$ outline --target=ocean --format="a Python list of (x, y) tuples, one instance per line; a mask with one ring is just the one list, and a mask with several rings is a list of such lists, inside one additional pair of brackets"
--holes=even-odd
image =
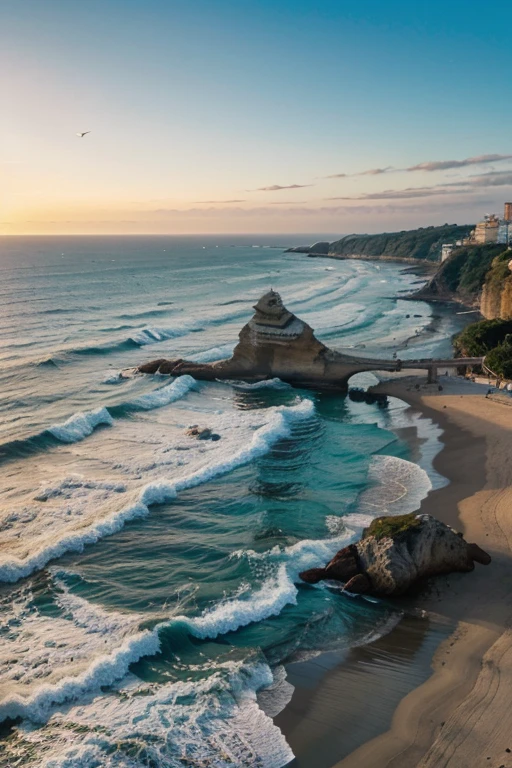
[[(445, 482), (431, 467), (438, 446), (438, 429), (392, 398), (387, 408), (291, 387), (277, 380), (252, 384), (136, 375), (135, 366), (158, 357), (179, 357), (206, 362), (229, 357), (257, 299), (271, 287), (280, 292), (286, 306), (313, 327), (318, 337), (332, 348), (400, 358), (450, 354), (450, 338), (463, 321), (449, 312), (399, 298), (425, 281), (400, 264), (314, 259), (276, 247), (297, 244), (304, 238), (214, 237), (66, 237), (0, 238), (0, 660), (0, 720), (5, 722), (0, 766), (51, 768), (174, 768), (189, 766), (283, 768), (294, 756), (273, 720), (292, 696), (284, 665), (327, 651), (353, 647), (385, 634), (401, 620), (401, 611), (388, 602), (353, 598), (323, 584), (313, 587), (300, 583), (299, 571), (324, 564), (378, 514), (414, 511), (430, 489)], [(221, 436), (219, 441), (197, 441), (184, 434), (191, 424), (205, 425)], [(362, 385), (376, 379), (367, 373), (357, 378)]]

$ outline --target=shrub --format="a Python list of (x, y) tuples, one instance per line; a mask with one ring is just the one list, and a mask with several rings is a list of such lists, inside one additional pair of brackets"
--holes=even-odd
[(405, 534), (408, 531), (419, 526), (421, 521), (415, 513), (401, 515), (380, 517), (373, 520), (369, 527), (364, 530), (362, 538), (373, 536), (378, 540), (385, 537), (394, 537), (401, 534)]
[(500, 344), (505, 341), (507, 334), (512, 334), (512, 320), (491, 319), (493, 320), (484, 320), (467, 326), (454, 340), (454, 345), (457, 352), (462, 356), (476, 356), (485, 355)]
[(486, 355), (485, 364), (492, 372), (507, 379), (512, 379), (512, 334), (508, 334), (502, 343), (499, 344)]

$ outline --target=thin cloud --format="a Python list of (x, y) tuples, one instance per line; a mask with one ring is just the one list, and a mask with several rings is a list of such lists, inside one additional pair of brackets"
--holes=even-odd
[(431, 161), (422, 162), (406, 168), (395, 168), (392, 166), (371, 169), (364, 171), (351, 174), (343, 173), (334, 174), (324, 177), (332, 179), (339, 178), (346, 178), (364, 176), (373, 176), (404, 171), (411, 172), (431, 172), (462, 168), (477, 165), (482, 165), (506, 161), (512, 159), (512, 154), (486, 154), (478, 156), (472, 157), (461, 160)]
[(303, 184), (281, 185), (275, 184), (273, 185), (264, 187), (256, 189), (255, 191), (279, 191), (289, 189), (296, 189), (314, 186), (311, 184)]
[(364, 176), (368, 175), (373, 176), (379, 175), (391, 172), (395, 170), (392, 166), (381, 168), (375, 168), (364, 171), (351, 174), (343, 173), (334, 174), (324, 177), (333, 179), (336, 178), (348, 178), (353, 177)]
[(409, 172), (424, 171), (429, 172), (459, 168), (475, 165), (479, 165), (505, 161), (512, 159), (512, 154), (503, 155), (501, 154), (487, 154), (479, 156), (467, 158), (463, 160), (431, 161), (423, 162), (405, 169)]
[(336, 197), (326, 198), (326, 200), (337, 200), (352, 201), (375, 200), (410, 199), (444, 195), (465, 194), (474, 191), (467, 188), (455, 189), (447, 189), (442, 185), (438, 186), (421, 188), (409, 188), (402, 190), (386, 190), (382, 192), (368, 193), (360, 196), (348, 197)]
[(361, 176), (370, 175), (379, 175), (387, 173), (395, 169), (392, 168), (394, 167), (389, 166), (388, 167), (371, 169), (353, 175)]
[(489, 172), (473, 176), (470, 177), (470, 183), (476, 187), (499, 186), (505, 186), (512, 185), (512, 172), (508, 171), (502, 171), (500, 172)]
[(247, 201), (243, 199), (233, 199), (231, 200), (217, 200), (197, 201), (193, 201), (194, 204), (224, 204), (243, 203)]

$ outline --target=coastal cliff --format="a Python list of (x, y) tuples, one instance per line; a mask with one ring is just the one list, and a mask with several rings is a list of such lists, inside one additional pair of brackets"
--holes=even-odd
[(455, 249), (449, 259), (439, 265), (437, 270), (431, 279), (415, 296), (419, 299), (430, 300), (453, 301), (480, 308), (480, 301), (487, 274), (491, 268), (494, 259), (503, 253), (504, 246), (496, 244), (463, 247)]
[(436, 227), (432, 226), (413, 230), (371, 235), (363, 234), (355, 234), (347, 235), (331, 243), (319, 242), (309, 246), (301, 246), (289, 249), (295, 252), (306, 253), (310, 256), (328, 256), (332, 258), (347, 259), (351, 258), (391, 261), (402, 261), (408, 263), (414, 263), (419, 261), (435, 263), (440, 260), (441, 248), (443, 243), (456, 241), (468, 236), (473, 226), (469, 225), (445, 225)]
[(488, 319), (500, 319), (507, 320), (512, 319), (512, 274), (508, 265), (512, 255), (509, 251), (505, 251), (493, 260), (491, 268), (486, 275), (481, 297), (480, 306), (481, 314)]
[(448, 259), (442, 263), (429, 282), (414, 297), (422, 300), (455, 301), (478, 309), (485, 319), (512, 319), (512, 274), (508, 266), (512, 253), (506, 250), (502, 243), (457, 248)]

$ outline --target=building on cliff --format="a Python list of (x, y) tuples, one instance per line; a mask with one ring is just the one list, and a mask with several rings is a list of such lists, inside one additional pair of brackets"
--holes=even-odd
[(453, 251), (455, 247), (453, 243), (445, 243), (447, 244), (442, 244), (441, 253), (441, 262), (443, 262), (447, 260)]
[(474, 232), (474, 240), (475, 244), (484, 244), (495, 243), (498, 241), (499, 219), (496, 214), (486, 214), (483, 221), (480, 221), (476, 226)]
[(512, 202), (505, 202), (504, 207), (504, 217), (499, 223), (497, 243), (510, 246), (512, 240)]
[(510, 222), (505, 220), (501, 220), (499, 224), (497, 240), (497, 243), (507, 245), (509, 245), (512, 238), (512, 221)]
[(475, 228), (465, 240), (463, 240), (463, 245), (483, 245), (496, 243), (506, 245), (510, 245), (512, 241), (512, 203), (506, 202), (504, 205), (504, 216), (501, 220), (496, 214), (486, 214), (483, 220), (478, 223)]

